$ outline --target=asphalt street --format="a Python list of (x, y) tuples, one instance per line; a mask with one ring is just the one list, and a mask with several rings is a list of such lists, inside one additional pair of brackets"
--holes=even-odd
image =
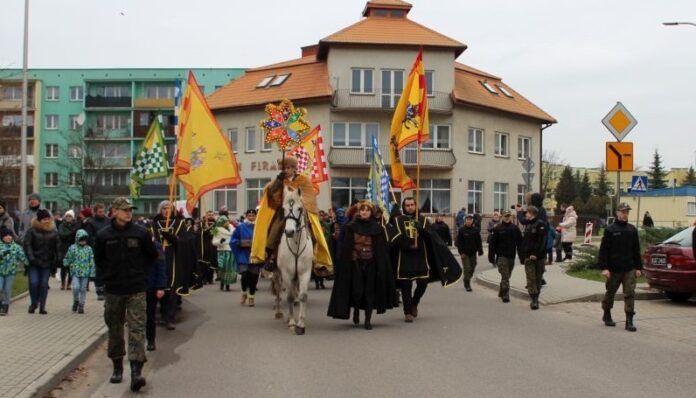
[[(615, 328), (603, 327), (598, 303), (544, 306), (538, 311), (530, 311), (527, 301), (513, 298), (510, 304), (501, 304), (494, 291), (474, 284), (474, 292), (468, 293), (460, 286), (445, 289), (432, 283), (419, 309), (419, 316), (414, 324), (405, 324), (400, 308), (373, 318), (374, 331), (354, 327), (351, 322), (329, 319), (326, 314), (330, 290), (310, 290), (306, 336), (296, 336), (287, 329), (284, 321), (274, 319), (268, 282), (261, 281), (255, 309), (238, 305), (238, 284), (230, 294), (210, 286), (186, 298), (177, 331), (158, 330), (158, 351), (150, 353), (145, 368), (148, 384), (140, 395), (159, 397), (365, 397), (369, 396), (430, 397), (474, 396), (483, 397), (694, 397), (696, 381), (690, 374), (696, 349), (693, 340), (672, 339), (640, 325), (637, 333), (626, 332), (621, 323)], [(84, 364), (69, 383), (63, 383), (55, 396), (130, 397), (127, 384), (109, 385), (110, 366), (103, 345)], [(622, 313), (615, 311), (617, 320), (623, 320)]]

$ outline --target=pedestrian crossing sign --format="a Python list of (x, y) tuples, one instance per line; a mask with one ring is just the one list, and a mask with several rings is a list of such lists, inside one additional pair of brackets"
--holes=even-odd
[(647, 176), (632, 176), (631, 189), (631, 191), (638, 192), (647, 192), (648, 182)]

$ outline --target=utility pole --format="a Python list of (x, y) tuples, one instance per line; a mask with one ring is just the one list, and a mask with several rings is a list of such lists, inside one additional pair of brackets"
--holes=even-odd
[(21, 114), (22, 118), (20, 146), (20, 189), (18, 206), (20, 211), (25, 211), (27, 203), (27, 126), (28, 92), (28, 26), (29, 4), (29, 0), (25, 0), (24, 27), (23, 57), (22, 110)]

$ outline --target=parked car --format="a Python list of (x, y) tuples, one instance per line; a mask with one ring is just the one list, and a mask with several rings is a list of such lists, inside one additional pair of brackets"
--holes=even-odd
[(692, 237), (694, 226), (680, 232), (661, 243), (648, 247), (644, 255), (645, 265), (645, 273), (650, 287), (664, 291), (665, 295), (673, 301), (687, 301), (696, 291), (696, 261), (694, 257)]

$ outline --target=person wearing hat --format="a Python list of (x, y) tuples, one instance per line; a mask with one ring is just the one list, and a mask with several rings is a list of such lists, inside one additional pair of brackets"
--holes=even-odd
[(9, 230), (6, 226), (0, 226), (0, 288), (3, 294), (0, 306), (0, 317), (8, 314), (11, 299), (13, 283), (19, 265), (27, 266), (28, 260), (20, 245), (14, 241), (13, 231)]
[(251, 256), (252, 262), (269, 263), (269, 268), (273, 268), (278, 247), (283, 233), (284, 223), (282, 211), (277, 211), (282, 208), (284, 186), (300, 191), (303, 205), (311, 227), (310, 232), (314, 246), (314, 270), (317, 275), (327, 276), (333, 273), (333, 266), (331, 256), (321, 228), (316, 200), (316, 195), (310, 178), (297, 172), (298, 160), (289, 156), (278, 160), (278, 167), (282, 170), (274, 181), (270, 182), (264, 189), (256, 224), (254, 236), (252, 243)]
[(612, 327), (616, 325), (610, 313), (614, 303), (614, 298), (619, 286), (623, 285), (624, 301), (624, 306), (626, 317), (625, 330), (633, 332), (637, 330), (633, 323), (635, 312), (634, 306), (636, 278), (641, 276), (643, 267), (638, 232), (637, 228), (628, 222), (629, 212), (632, 208), (626, 203), (620, 203), (617, 208), (615, 221), (606, 228), (601, 241), (598, 258), (598, 264), (606, 280), (606, 292), (602, 304), (604, 325)]
[(88, 233), (83, 229), (78, 229), (74, 238), (76, 242), (70, 246), (62, 261), (64, 266), (68, 267), (73, 280), (74, 289), (73, 294), (73, 302), (72, 311), (83, 315), (86, 298), (86, 289), (89, 278), (94, 278), (95, 274), (95, 269), (94, 254), (92, 249), (88, 244)]
[(480, 231), (474, 227), (473, 223), (474, 219), (472, 214), (468, 214), (465, 218), (464, 224), (458, 231), (455, 244), (460, 255), (462, 262), (464, 286), (467, 291), (472, 291), (470, 281), (475, 271), (477, 263), (477, 256), (483, 255), (482, 241)]
[(63, 260), (70, 246), (75, 243), (75, 238), (77, 231), (82, 227), (75, 218), (74, 210), (67, 210), (63, 217), (63, 222), (58, 227), (58, 234), (61, 242), (60, 249), (60, 266), (61, 290), (71, 289), (72, 279), (70, 273), (70, 267), (63, 265)]
[(488, 258), (490, 263), (495, 264), (501, 276), (501, 280), (498, 295), (504, 303), (509, 302), (509, 298), (510, 276), (514, 268), (516, 253), (518, 249), (522, 238), (520, 230), (513, 222), (512, 212), (508, 209), (501, 210), (502, 221), (492, 230), (489, 240), (489, 247)]
[(45, 209), (39, 209), (36, 213), (36, 217), (32, 223), (32, 227), (26, 231), (23, 241), (23, 246), (29, 261), (29, 265), (27, 271), (29, 282), (30, 299), (31, 303), (28, 311), (33, 314), (38, 306), (41, 314), (47, 314), (46, 305), (48, 290), (48, 283), (51, 274), (54, 274), (59, 263), (60, 240), (56, 230), (55, 225), (50, 212)]
[(255, 264), (250, 261), (251, 247), (254, 231), (257, 212), (255, 209), (248, 209), (245, 214), (245, 220), (236, 227), (231, 237), (230, 246), (236, 260), (239, 272), (241, 275), (241, 291), (240, 305), (247, 305), (251, 307), (255, 306), (255, 294), (257, 290), (257, 285), (262, 268), (261, 264)]
[[(131, 380), (130, 387), (132, 391), (137, 391), (145, 385), (146, 381), (141, 373), (145, 360), (146, 291), (148, 271), (159, 255), (152, 238), (146, 229), (134, 223), (132, 219), (134, 207), (127, 197), (118, 197), (112, 203), (112, 218), (109, 225), (97, 232), (94, 254), (96, 265), (96, 284), (104, 287), (105, 293), (104, 317), (108, 330), (108, 356), (113, 362), (113, 373), (110, 379), (111, 384), (122, 382), (123, 366), (123, 357), (128, 353), (131, 369)], [(124, 335), (124, 326), (127, 322), (128, 328), (128, 350), (126, 351)]]
[[(41, 196), (37, 193), (33, 193), (27, 196), (28, 204), (27, 209), (19, 214), (19, 222), (18, 233), (19, 237), (23, 240), (26, 233), (33, 225), (33, 221), (36, 217), (41, 205)], [(54, 218), (50, 211), (51, 210), (44, 209), (48, 211), (50, 218)]]
[(8, 214), (7, 209), (6, 203), (0, 199), (0, 228), (5, 227), (11, 233), (14, 240), (18, 241), (19, 238), (15, 232), (14, 225), (14, 221), (12, 217)]
[(536, 206), (531, 205), (527, 207), (525, 216), (527, 221), (520, 247), (519, 253), (520, 261), (525, 265), (526, 285), (531, 301), (530, 306), (533, 311), (539, 309), (539, 303), (538, 299), (542, 285), (543, 274), (545, 270), (546, 256), (547, 232), (548, 227), (546, 222), (542, 220), (538, 217), (539, 211)]

